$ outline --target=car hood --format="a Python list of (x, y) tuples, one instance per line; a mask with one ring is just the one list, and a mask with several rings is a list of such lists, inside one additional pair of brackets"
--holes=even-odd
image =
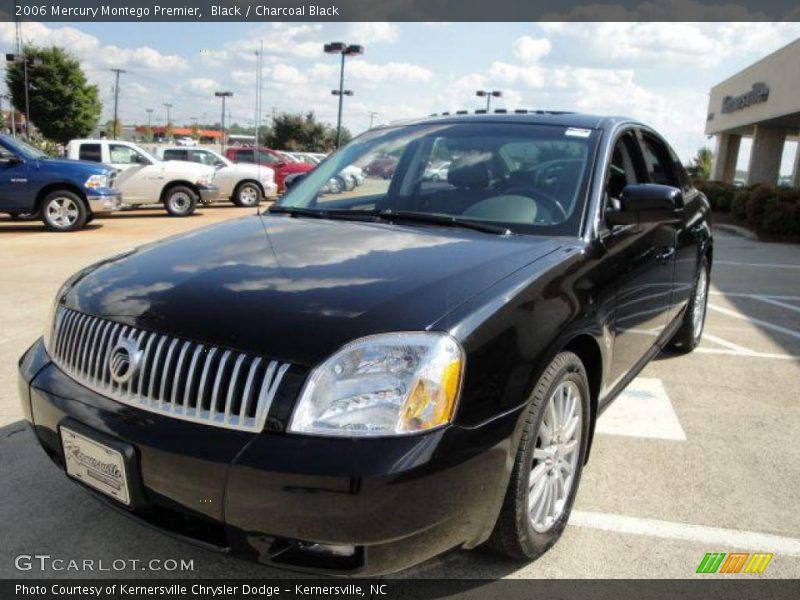
[(215, 169), (211, 166), (193, 162), (175, 160), (157, 162), (157, 166), (164, 172), (172, 174), (182, 174), (186, 176), (200, 177), (206, 175), (214, 175)]
[(466, 300), (506, 276), (560, 247), (552, 238), (506, 237), (459, 229), (298, 218), (270, 215), (246, 217), (145, 246), (94, 265), (78, 276), (62, 297), (69, 308), (168, 334), (310, 366), (356, 337), (387, 331), (424, 330)]
[(220, 171), (229, 172), (239, 175), (253, 177), (261, 180), (261, 174), (274, 176), (274, 172), (269, 166), (244, 163), (236, 163), (219, 168)]
[(41, 158), (39, 161), (40, 166), (59, 170), (74, 170), (79, 169), (87, 174), (105, 174), (114, 172), (114, 169), (102, 164), (96, 162), (70, 159), (48, 158)]

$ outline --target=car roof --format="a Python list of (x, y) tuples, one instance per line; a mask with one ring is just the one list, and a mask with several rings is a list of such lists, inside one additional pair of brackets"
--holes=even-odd
[(590, 129), (606, 129), (622, 123), (642, 124), (635, 120), (622, 116), (607, 116), (577, 113), (565, 111), (523, 110), (508, 111), (504, 109), (499, 109), (488, 114), (484, 109), (472, 112), (462, 110), (431, 115), (425, 118), (397, 121), (375, 128), (377, 129), (402, 125), (440, 124), (445, 123), (473, 123), (477, 122), (496, 123), (513, 123), (583, 128)]

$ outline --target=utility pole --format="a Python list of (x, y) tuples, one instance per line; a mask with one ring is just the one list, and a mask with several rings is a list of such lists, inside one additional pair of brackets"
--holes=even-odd
[(369, 129), (371, 129), (373, 128), (374, 120), (374, 118), (379, 114), (376, 112), (370, 112), (369, 114), (370, 118), (370, 122)]
[(152, 108), (149, 108), (145, 109), (148, 115), (148, 122), (147, 133), (148, 135), (151, 139), (147, 141), (152, 141), (153, 135), (151, 123), (152, 123), (152, 116), (153, 110)]
[(167, 131), (170, 127), (171, 124), (170, 111), (174, 104), (168, 103), (163, 103), (163, 106), (166, 107), (166, 121), (164, 131), (164, 138), (166, 141), (166, 135)]
[(22, 63), (23, 67), (25, 106), (25, 130), (26, 140), (30, 139), (29, 129), (31, 121), (30, 114), (29, 93), (28, 70), (28, 66), (40, 66), (42, 63), (41, 59), (33, 57), (28, 57), (26, 54), (6, 54), (6, 59), (7, 63)]
[(118, 118), (118, 109), (119, 87), (120, 74), (126, 72), (124, 69), (112, 68), (111, 71), (115, 73), (114, 100), (114, 112), (112, 130), (112, 138), (117, 139), (117, 128), (119, 123)]
[(229, 91), (217, 91), (214, 96), (222, 99), (221, 133), (221, 141), (220, 139), (222, 153), (224, 153), (225, 143), (225, 116), (226, 98), (233, 96), (233, 93)]
[[(254, 131), (255, 142), (254, 146), (259, 147), (259, 134), (262, 115), (261, 116), (262, 102), (262, 82), (263, 48), (263, 39), (260, 46), (260, 50), (256, 52), (257, 59), (256, 84), (255, 126)], [(258, 153), (254, 153), (256, 154), (257, 165), (258, 163)]]

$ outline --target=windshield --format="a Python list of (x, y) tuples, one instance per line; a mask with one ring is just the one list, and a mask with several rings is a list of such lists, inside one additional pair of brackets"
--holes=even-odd
[[(448, 217), (503, 226), (512, 232), (554, 235), (577, 235), (584, 210), (586, 185), (598, 132), (594, 130), (520, 123), (490, 123), (484, 122), (406, 126), (371, 131), (359, 137), (319, 166), (288, 192), (280, 202), (281, 207), (336, 212), (338, 218), (350, 211), (354, 215), (368, 211), (379, 213), (413, 213)], [(341, 186), (331, 186), (329, 181), (349, 165), (362, 169), (366, 177), (362, 184), (348, 191)]]
[(31, 159), (36, 159), (49, 157), (46, 153), (31, 145), (24, 142), (17, 138), (13, 138), (4, 136), (5, 145), (12, 151), (20, 155), (24, 158)]

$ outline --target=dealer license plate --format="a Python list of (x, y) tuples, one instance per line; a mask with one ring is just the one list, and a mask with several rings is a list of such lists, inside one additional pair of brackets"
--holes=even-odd
[(65, 427), (61, 427), (61, 439), (64, 452), (67, 474), (89, 486), (127, 505), (131, 504), (130, 499), (125, 461), (122, 453), (118, 451)]

